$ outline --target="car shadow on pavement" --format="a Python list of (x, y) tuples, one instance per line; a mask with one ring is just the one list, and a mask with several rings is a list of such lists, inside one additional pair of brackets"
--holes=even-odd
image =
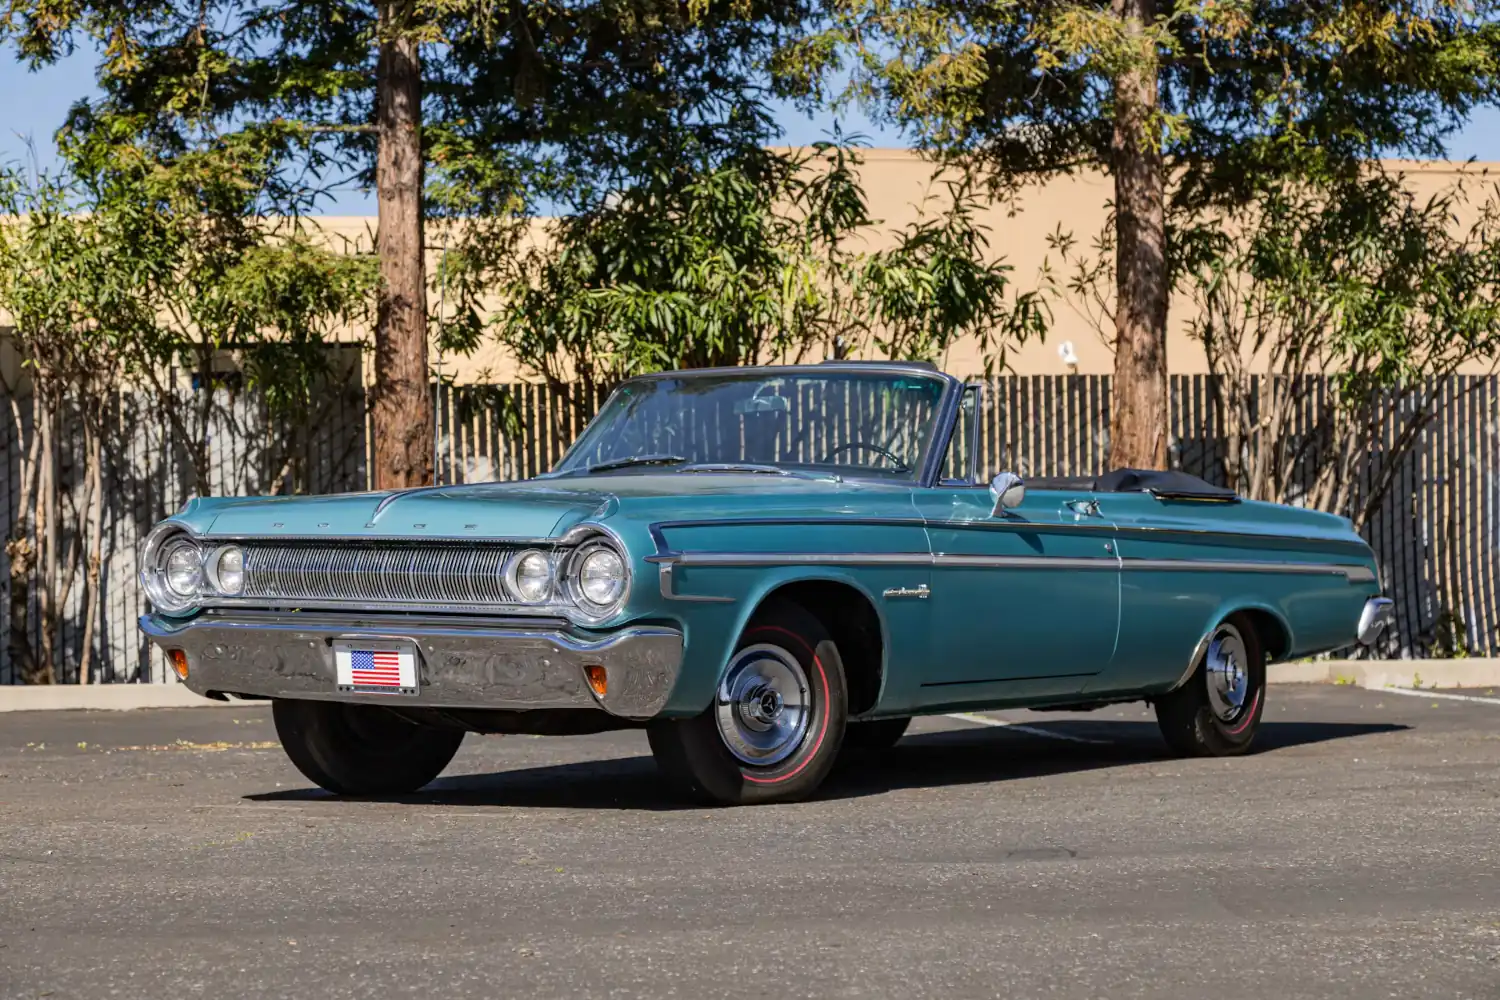
[[(1033, 722), (1024, 723), (1034, 734), (1010, 728), (948, 731), (911, 735), (883, 754), (850, 761), (833, 774), (820, 792), (822, 798), (854, 797), (899, 789), (996, 782), (1178, 759), (1169, 753), (1154, 722), (1105, 721)], [(1262, 724), (1253, 753), (1258, 754), (1299, 746), (1408, 729), (1399, 724), (1294, 722)]]
[[(911, 734), (888, 751), (841, 761), (814, 798), (825, 800), (868, 796), (901, 789), (983, 784), (1124, 766), (1171, 759), (1154, 723), (1117, 721), (1026, 722), (1029, 733), (1012, 728), (966, 729)], [(610, 810), (671, 810), (701, 808), (701, 804), (683, 798), (664, 782), (650, 756), (630, 756), (440, 778), (418, 793), (369, 801), (432, 806), (545, 807)], [(1404, 725), (1377, 723), (1265, 722), (1255, 745), (1257, 753), (1407, 729)], [(305, 788), (248, 795), (250, 801), (273, 802), (327, 800), (335, 797), (318, 789)]]

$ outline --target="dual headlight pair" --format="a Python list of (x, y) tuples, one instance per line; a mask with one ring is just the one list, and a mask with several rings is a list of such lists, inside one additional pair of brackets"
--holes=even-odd
[(185, 608), (205, 596), (237, 597), (243, 592), (245, 579), (245, 558), (243, 549), (235, 545), (222, 545), (206, 550), (185, 537), (171, 542), (162, 550), (154, 586), (147, 586), (154, 603)]
[(556, 557), (539, 550), (525, 550), (510, 561), (506, 571), (507, 587), (522, 603), (541, 604), (559, 596), (570, 599), (592, 615), (613, 611), (623, 598), (628, 584), (628, 571), (621, 555), (612, 545), (597, 538)]
[[(502, 570), (505, 589), (517, 602), (526, 605), (571, 604), (588, 619), (600, 619), (617, 611), (629, 587), (629, 569), (621, 551), (603, 536), (595, 533), (574, 546), (550, 552), (532, 548), (507, 557)], [(207, 546), (180, 531), (159, 546), (148, 543), (143, 576), (148, 594), (156, 608), (169, 612), (184, 611), (215, 598), (238, 598), (244, 594), (246, 578), (246, 554), (242, 547), (233, 543)], [(283, 595), (303, 599), (317, 599), (319, 594)]]

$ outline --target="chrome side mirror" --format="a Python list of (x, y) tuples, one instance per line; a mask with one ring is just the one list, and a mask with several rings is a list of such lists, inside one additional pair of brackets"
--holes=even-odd
[(1021, 477), (1011, 472), (1001, 472), (992, 479), (990, 489), (994, 502), (992, 516), (1000, 516), (1008, 509), (1016, 507), (1021, 504), (1025, 496), (1025, 485)]

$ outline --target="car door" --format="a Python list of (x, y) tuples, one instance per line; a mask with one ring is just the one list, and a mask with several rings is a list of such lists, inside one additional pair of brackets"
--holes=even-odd
[(999, 696), (1036, 697), (1077, 691), (1108, 666), (1115, 648), (1120, 619), (1120, 573), (1112, 531), (1091, 494), (1032, 489), (1018, 506), (996, 515), (989, 486), (951, 484), (917, 492), (916, 504), (926, 524), (934, 560), (930, 578), (931, 660), (924, 683), (932, 700), (948, 703)]
[(912, 499), (926, 526), (933, 559), (929, 588), (930, 642), (920, 690), (926, 704), (957, 704), (1063, 695), (1078, 691), (1110, 664), (1120, 623), (1120, 573), (1112, 525), (1101, 513), (1098, 498), (1089, 490), (1030, 490), (1018, 506), (998, 512), (988, 484), (976, 477), (979, 386), (968, 387), (934, 487), (916, 489)]

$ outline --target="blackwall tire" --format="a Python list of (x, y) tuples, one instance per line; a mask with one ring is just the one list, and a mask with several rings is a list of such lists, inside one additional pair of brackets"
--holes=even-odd
[(1263, 647), (1252, 622), (1243, 615), (1233, 615), (1216, 627), (1190, 679), (1177, 690), (1157, 700), (1155, 707), (1161, 732), (1169, 747), (1178, 755), (1223, 757), (1246, 753), (1253, 743), (1263, 714), (1266, 689), (1266, 663)]
[(806, 797), (819, 787), (837, 759), (846, 728), (847, 692), (839, 651), (817, 618), (796, 604), (775, 601), (760, 609), (741, 635), (716, 692), (715, 702), (704, 713), (686, 720), (660, 720), (648, 727), (648, 740), (663, 774), (699, 799), (721, 804), (736, 805), (791, 801)]
[(276, 730), (286, 754), (303, 775), (327, 791), (346, 796), (385, 796), (412, 793), (434, 780), (453, 759), (465, 735), (462, 731), (412, 724), (380, 706), (343, 704), (331, 702), (275, 699), (272, 706)]

